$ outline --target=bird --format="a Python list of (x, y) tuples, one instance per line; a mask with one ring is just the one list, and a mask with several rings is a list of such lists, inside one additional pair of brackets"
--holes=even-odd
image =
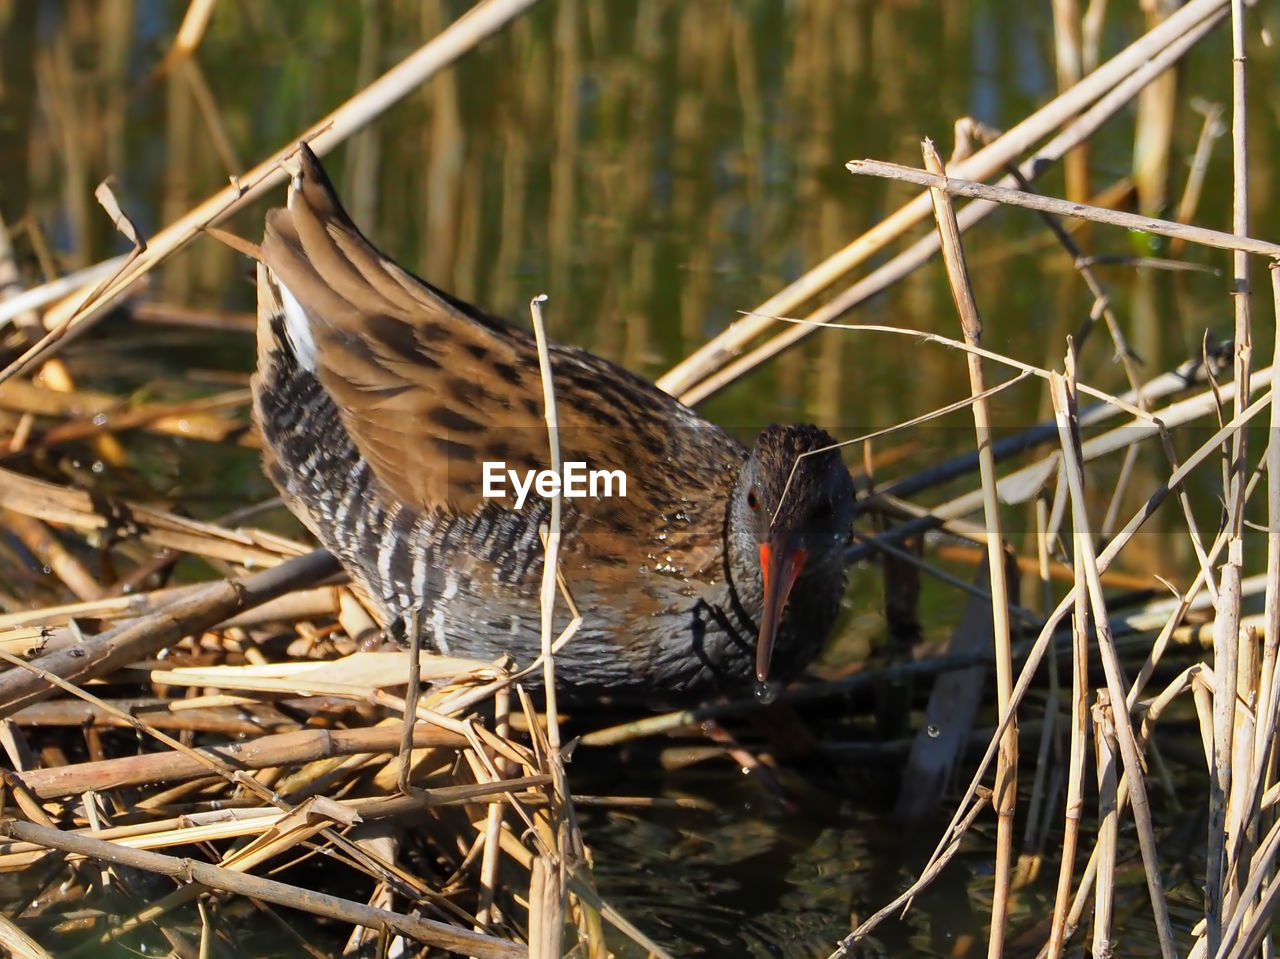
[[(378, 250), (352, 222), (315, 153), (303, 142), (291, 162), (287, 204), (268, 212), (258, 258), (257, 369), (252, 381), (254, 415), (263, 440), (265, 470), (288, 507), (337, 559), (370, 601), (384, 631), (403, 643), (416, 628), (425, 647), (447, 655), (531, 664), (541, 651), (539, 596), (554, 480), (538, 488), (530, 478), (549, 468), (549, 444), (535, 335), (431, 285)], [(571, 496), (566, 466), (558, 570), (583, 622), (553, 660), (559, 701), (602, 700), (670, 707), (771, 689), (798, 676), (822, 647), (836, 619), (846, 584), (844, 556), (856, 514), (854, 484), (833, 437), (813, 424), (768, 426), (749, 448), (647, 380), (582, 348), (551, 343), (549, 353), (562, 459), (605, 477), (592, 494)], [(556, 602), (555, 630), (570, 621), (566, 604)], [(517, 482), (527, 482), (524, 501), (517, 504)]]

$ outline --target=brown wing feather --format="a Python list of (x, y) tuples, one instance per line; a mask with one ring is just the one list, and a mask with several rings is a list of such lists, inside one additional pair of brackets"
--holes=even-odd
[[(271, 211), (262, 247), (264, 263), (305, 309), (316, 348), (317, 376), (341, 413), (342, 422), (384, 488), (401, 503), (426, 511), (473, 512), (481, 506), (482, 462), (500, 459), (519, 471), (546, 468), (549, 458), (536, 349), (531, 335), (468, 307), (400, 268), (369, 243), (347, 217), (322, 171), (304, 147), (301, 176), (295, 179), (287, 210)], [(725, 504), (744, 453), (739, 444), (661, 391), (608, 362), (575, 349), (555, 348), (552, 361), (564, 460), (585, 460), (591, 469), (622, 469), (629, 475), (626, 499), (566, 500), (567, 556), (579, 552), (603, 563), (635, 561), (637, 537), (660, 568), (665, 548), (683, 552), (684, 569), (670, 572), (698, 577), (717, 575)]]

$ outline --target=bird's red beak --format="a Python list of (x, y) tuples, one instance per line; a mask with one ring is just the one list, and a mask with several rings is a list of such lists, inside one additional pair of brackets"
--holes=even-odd
[(792, 588), (807, 559), (807, 551), (791, 545), (785, 536), (773, 536), (769, 542), (760, 545), (760, 558), (763, 581), (763, 603), (757, 649), (756, 672), (758, 681), (765, 682), (767, 678), (774, 644), (781, 616)]

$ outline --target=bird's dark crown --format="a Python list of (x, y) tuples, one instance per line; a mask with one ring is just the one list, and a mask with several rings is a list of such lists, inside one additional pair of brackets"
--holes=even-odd
[(797, 546), (809, 551), (811, 568), (838, 557), (849, 539), (854, 515), (854, 486), (834, 439), (821, 428), (810, 424), (774, 425), (762, 430), (741, 470), (730, 512), (731, 544), (749, 552), (778, 534), (795, 536)]

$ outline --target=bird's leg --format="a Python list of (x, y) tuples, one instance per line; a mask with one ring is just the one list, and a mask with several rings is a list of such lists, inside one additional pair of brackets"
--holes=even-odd
[(401, 746), (398, 786), (403, 794), (412, 795), (411, 777), (413, 754), (413, 734), (417, 716), (417, 707), (421, 691), (421, 663), (420, 656), (422, 639), (419, 624), (419, 608), (413, 603), (400, 620), (408, 640), (408, 656), (407, 683), (404, 711), (404, 731)]

